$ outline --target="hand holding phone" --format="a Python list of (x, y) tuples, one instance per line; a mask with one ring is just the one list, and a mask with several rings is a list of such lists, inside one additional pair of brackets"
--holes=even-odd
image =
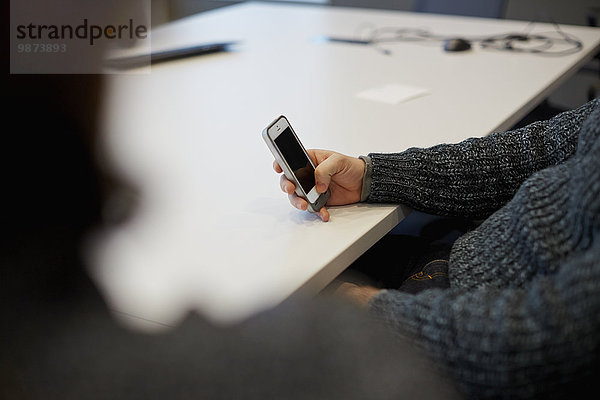
[[(360, 201), (363, 177), (365, 172), (365, 164), (363, 160), (327, 150), (304, 150), (315, 169), (314, 172), (316, 188), (318, 194), (330, 193), (327, 205), (341, 205), (350, 204)], [(301, 210), (307, 210), (319, 213), (320, 218), (325, 221), (329, 220), (329, 213), (325, 207), (317, 208), (313, 205), (310, 210), (309, 202), (302, 194), (298, 195), (298, 184), (295, 178), (289, 179), (280, 163), (282, 156), (277, 154), (277, 148), (273, 149), (274, 145), (268, 146), (273, 153), (276, 159), (273, 164), (274, 170), (278, 173), (284, 172), (280, 181), (280, 187), (288, 196), (292, 205)], [(272, 124), (262, 132), (268, 145), (270, 138), (266, 136)]]
[(297, 136), (286, 117), (280, 116), (267, 127), (263, 131), (262, 136), (288, 180), (294, 183), (295, 187), (295, 193), (300, 197), (304, 198), (308, 203), (307, 209), (311, 212), (319, 212), (326, 203), (330, 195), (329, 189), (319, 194), (317, 190), (315, 178), (315, 166)]

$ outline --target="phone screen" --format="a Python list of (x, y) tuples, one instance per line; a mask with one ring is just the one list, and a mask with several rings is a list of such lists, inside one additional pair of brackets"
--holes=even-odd
[(314, 169), (310, 161), (307, 157), (300, 144), (296, 139), (289, 127), (288, 127), (274, 140), (276, 145), (287, 162), (289, 166), (305, 193), (308, 194), (315, 185)]

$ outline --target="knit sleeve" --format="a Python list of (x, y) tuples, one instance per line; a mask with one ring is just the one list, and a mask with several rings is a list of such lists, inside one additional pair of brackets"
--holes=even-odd
[(403, 152), (389, 154), (371, 153), (372, 170), (370, 193), (366, 201), (402, 203), (418, 210), (435, 214), (476, 218), (484, 218), (498, 209), (510, 199), (524, 180), (536, 171), (558, 164), (569, 158), (577, 148), (578, 135), (583, 122), (593, 109), (599, 106), (598, 100), (594, 100), (575, 110), (562, 113), (549, 120), (534, 123), (520, 129), (499, 133), (494, 133), (482, 138), (471, 138), (457, 144), (444, 144), (425, 149), (411, 148)]
[(599, 373), (600, 353), (600, 293), (599, 242), (595, 246), (595, 251), (589, 252), (575, 260), (556, 275), (538, 277), (529, 288), (486, 289), (464, 292), (454, 289), (425, 291), (415, 296), (393, 290), (383, 291), (370, 301), (371, 311), (382, 318), (398, 332), (413, 338), (418, 346), (440, 363), (470, 397), (475, 398), (559, 398), (570, 398), (575, 394), (564, 391), (579, 387), (589, 388), (585, 381)]

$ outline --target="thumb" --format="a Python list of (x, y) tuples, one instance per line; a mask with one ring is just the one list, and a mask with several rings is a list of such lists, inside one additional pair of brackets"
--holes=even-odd
[(337, 154), (333, 154), (318, 165), (315, 170), (315, 178), (317, 190), (320, 193), (324, 193), (329, 187), (332, 177), (343, 169), (342, 160)]

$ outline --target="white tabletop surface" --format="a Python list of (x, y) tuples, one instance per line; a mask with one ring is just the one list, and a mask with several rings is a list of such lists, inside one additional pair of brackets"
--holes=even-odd
[[(404, 217), (407, 209), (393, 205), (359, 205), (331, 208), (331, 221), (323, 224), (316, 216), (293, 209), (279, 188), (279, 178), (271, 169), (272, 157), (261, 137), (262, 129), (280, 114), (286, 115), (307, 148), (328, 148), (353, 156), (375, 152), (396, 152), (411, 147), (453, 142), (510, 127), (591, 57), (600, 44), (600, 29), (566, 26), (561, 29), (576, 36), (585, 44), (580, 52), (559, 58), (479, 49), (458, 53), (442, 52), (440, 44), (401, 43), (382, 46), (391, 52), (388, 56), (370, 46), (318, 42), (317, 37), (324, 35), (358, 37), (371, 27), (399, 27), (424, 28), (443, 35), (484, 35), (525, 30), (526, 22), (300, 5), (246, 3), (182, 19), (152, 31), (152, 48), (156, 50), (217, 41), (239, 40), (235, 51), (168, 62), (126, 74), (107, 75), (103, 125), (109, 157), (120, 173), (137, 183), (141, 196), (138, 210), (128, 223), (100, 238), (93, 256), (93, 274), (116, 313), (174, 325), (188, 310), (195, 310), (216, 322), (235, 322), (275, 305), (294, 293), (315, 294)], [(396, 105), (358, 98), (358, 93), (392, 84), (429, 89), (429, 94)], [(551, 25), (537, 24), (533, 31), (554, 31)]]

